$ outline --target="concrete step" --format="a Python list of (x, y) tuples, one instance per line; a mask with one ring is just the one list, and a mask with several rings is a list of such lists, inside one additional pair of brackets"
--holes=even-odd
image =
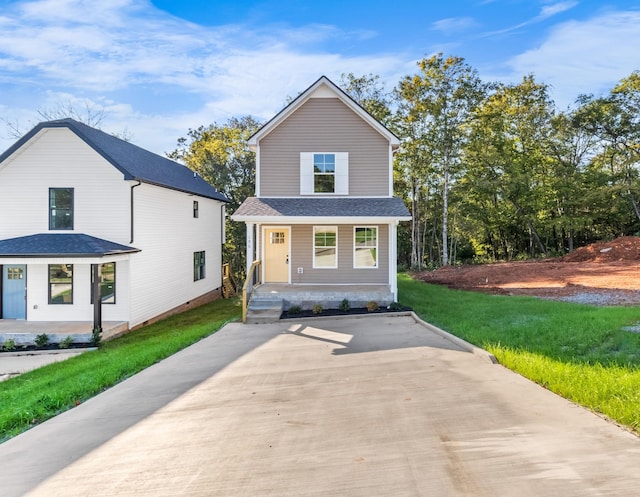
[(278, 321), (283, 310), (283, 305), (284, 303), (282, 299), (252, 299), (248, 305), (247, 314), (247, 323), (256, 324), (261, 324), (272, 323)]

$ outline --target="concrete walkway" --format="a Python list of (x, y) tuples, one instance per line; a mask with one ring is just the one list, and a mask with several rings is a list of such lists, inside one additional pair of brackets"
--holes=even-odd
[(640, 487), (640, 439), (477, 355), (465, 351), (407, 317), (370, 317), (257, 325), (230, 324), (216, 334), (150, 368), (80, 406), (0, 445), (0, 487), (2, 496), (242, 496), (261, 497), (342, 496), (474, 496), (636, 496)]

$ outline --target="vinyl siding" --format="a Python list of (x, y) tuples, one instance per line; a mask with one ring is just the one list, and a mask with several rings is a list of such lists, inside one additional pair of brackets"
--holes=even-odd
[[(130, 326), (135, 326), (166, 311), (190, 301), (221, 286), (222, 277), (221, 272), (221, 215), (222, 203), (217, 201), (150, 185), (143, 184), (134, 191), (135, 218), (133, 246), (142, 250), (131, 259), (131, 311)], [(197, 251), (206, 251), (206, 278), (193, 282), (193, 254)], [(193, 200), (199, 200), (199, 218), (193, 218)]]
[[(338, 225), (338, 267), (334, 269), (313, 269), (313, 225), (291, 225), (291, 246), (290, 267), (292, 284), (334, 284), (338, 285), (349, 284), (388, 284), (389, 270), (388, 262), (389, 254), (389, 225), (378, 225), (378, 268), (353, 269), (353, 254), (354, 226), (362, 226), (358, 225)], [(303, 268), (303, 274), (296, 273), (299, 267)], [(314, 226), (322, 226), (320, 223)]]
[(129, 209), (129, 184), (123, 180), (123, 175), (67, 128), (45, 130), (15, 155), (0, 166), (0, 239), (16, 237), (49, 232), (49, 187), (74, 188), (74, 232), (83, 233), (123, 244), (128, 244), (130, 220)]
[(337, 98), (311, 98), (270, 133), (260, 141), (260, 197), (300, 197), (300, 152), (349, 152), (349, 196), (388, 196), (390, 167), (389, 160), (389, 142), (381, 135)]

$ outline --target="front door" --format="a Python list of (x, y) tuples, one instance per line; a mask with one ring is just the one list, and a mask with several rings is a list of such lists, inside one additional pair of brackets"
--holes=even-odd
[(263, 240), (264, 248), (264, 283), (271, 282), (289, 283), (289, 227), (274, 227), (272, 228), (265, 228)]
[(2, 273), (2, 319), (26, 319), (26, 265), (4, 265)]

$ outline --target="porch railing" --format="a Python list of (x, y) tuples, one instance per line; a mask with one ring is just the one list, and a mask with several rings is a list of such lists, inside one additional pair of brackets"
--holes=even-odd
[(248, 302), (252, 292), (255, 287), (261, 284), (261, 260), (255, 260), (252, 264), (246, 276), (242, 291), (242, 322), (246, 324)]

